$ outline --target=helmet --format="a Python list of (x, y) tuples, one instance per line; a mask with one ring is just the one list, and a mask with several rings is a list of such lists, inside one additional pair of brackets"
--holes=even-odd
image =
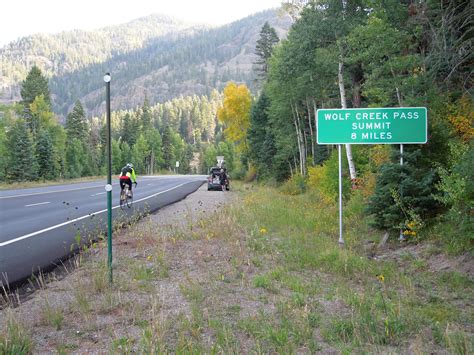
[(133, 168), (133, 164), (132, 163), (128, 163), (126, 166), (126, 167), (131, 168)]

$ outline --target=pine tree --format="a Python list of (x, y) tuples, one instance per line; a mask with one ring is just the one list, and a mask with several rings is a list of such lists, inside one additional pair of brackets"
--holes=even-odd
[(7, 172), (7, 179), (10, 181), (27, 181), (34, 180), (36, 177), (37, 166), (33, 150), (33, 146), (31, 136), (27, 129), (25, 121), (19, 118), (7, 133), (7, 151), (9, 152)]
[(252, 108), (250, 118), (250, 126), (248, 131), (249, 151), (250, 158), (255, 164), (259, 176), (267, 176), (271, 174), (273, 157), (276, 152), (273, 133), (272, 133), (268, 116), (267, 111), (270, 105), (269, 98), (264, 91)]
[(121, 141), (126, 143), (130, 146), (132, 146), (136, 143), (135, 133), (133, 130), (133, 124), (132, 119), (130, 115), (131, 114), (127, 112), (123, 118), (122, 120)]
[(48, 131), (44, 130), (41, 130), (38, 135), (36, 145), (36, 158), (38, 166), (38, 177), (45, 179), (52, 179), (57, 176), (55, 168), (55, 158), (54, 149), (51, 137)]
[(141, 120), (141, 132), (143, 132), (144, 133), (153, 128), (152, 125), (152, 118), (151, 111), (148, 99), (146, 96), (142, 107)]
[(121, 153), (123, 164), (131, 162), (132, 158), (131, 153), (131, 149), (127, 142), (122, 142), (120, 146)]
[(78, 99), (75, 104), (72, 111), (67, 115), (66, 122), (67, 139), (70, 143), (73, 139), (77, 139), (84, 143), (87, 136), (87, 124), (85, 120), (85, 113), (82, 104)]
[(23, 116), (25, 119), (31, 132), (35, 134), (39, 129), (35, 120), (32, 114), (30, 105), (34, 102), (37, 97), (43, 96), (44, 102), (46, 103), (47, 107), (51, 107), (51, 100), (49, 88), (47, 79), (43, 75), (41, 71), (37, 66), (33, 66), (26, 78), (22, 83), (20, 92), (22, 98), (21, 103), (23, 106)]
[(258, 57), (254, 64), (256, 64), (256, 70), (260, 79), (264, 79), (267, 77), (269, 60), (271, 56), (273, 51), (273, 47), (279, 42), (279, 38), (274, 28), (270, 26), (268, 22), (265, 22), (260, 32), (260, 37), (257, 41), (255, 51), (255, 53)]
[(376, 228), (388, 230), (397, 231), (401, 228), (403, 229), (407, 224), (424, 220), (435, 215), (439, 212), (440, 204), (435, 198), (437, 178), (433, 170), (428, 167), (422, 165), (422, 154), (420, 149), (414, 148), (413, 152), (407, 152), (403, 155), (405, 161), (403, 167), (398, 163), (389, 163), (382, 166), (378, 177), (374, 194), (370, 198), (367, 212), (373, 216), (374, 220), (372, 224)]
[(35, 98), (33, 102), (29, 106), (29, 110), (28, 125), (33, 135), (33, 138), (36, 138), (37, 133), (41, 130), (48, 129), (57, 124), (57, 123), (54, 119), (54, 115), (49, 104), (46, 102), (43, 93)]
[(172, 161), (174, 158), (173, 148), (172, 141), (172, 132), (170, 128), (169, 127), (165, 127), (162, 134), (162, 140), (163, 160), (164, 168), (167, 169), (171, 169), (172, 165)]
[(83, 144), (78, 138), (74, 138), (67, 144), (66, 153), (66, 176), (69, 178), (74, 178), (81, 177), (83, 172), (84, 167), (86, 162), (86, 157)]

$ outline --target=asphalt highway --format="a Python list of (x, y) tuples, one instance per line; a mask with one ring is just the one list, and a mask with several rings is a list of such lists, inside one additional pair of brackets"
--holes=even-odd
[[(107, 231), (107, 194), (105, 190), (105, 181), (91, 182), (16, 190), (0, 190), (0, 285), (13, 284), (26, 278), (35, 272), (50, 267), (78, 248), (80, 244), (96, 238)], [(126, 223), (137, 215), (155, 211), (161, 207), (181, 199), (201, 186), (207, 177), (202, 175), (150, 176), (139, 178), (137, 189), (134, 185), (134, 202), (132, 208), (120, 209), (119, 202), (120, 187), (117, 181), (113, 182), (112, 200), (114, 225)]]

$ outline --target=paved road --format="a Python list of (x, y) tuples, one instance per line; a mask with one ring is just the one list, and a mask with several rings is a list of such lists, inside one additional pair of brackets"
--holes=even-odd
[[(104, 180), (92, 182), (17, 190), (0, 191), (0, 284), (13, 283), (29, 276), (35, 271), (46, 268), (55, 262), (67, 256), (73, 249), (77, 249), (77, 235), (81, 236), (83, 242), (95, 238), (106, 230), (107, 202)], [(132, 208), (122, 211), (119, 206), (119, 187), (118, 182), (113, 183), (113, 214), (114, 224), (125, 223), (137, 214), (150, 212), (181, 199), (198, 188), (205, 181), (205, 176), (196, 175), (192, 176), (175, 176), (143, 177), (138, 180), (138, 186), (134, 191), (134, 204)]]

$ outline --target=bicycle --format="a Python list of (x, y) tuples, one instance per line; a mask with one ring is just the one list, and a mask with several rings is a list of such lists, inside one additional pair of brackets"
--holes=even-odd
[(129, 188), (128, 184), (125, 184), (125, 185), (121, 192), (120, 197), (120, 206), (122, 210), (124, 209), (125, 205), (129, 208), (131, 208), (133, 204), (133, 191), (130, 191), (130, 197), (129, 194)]

